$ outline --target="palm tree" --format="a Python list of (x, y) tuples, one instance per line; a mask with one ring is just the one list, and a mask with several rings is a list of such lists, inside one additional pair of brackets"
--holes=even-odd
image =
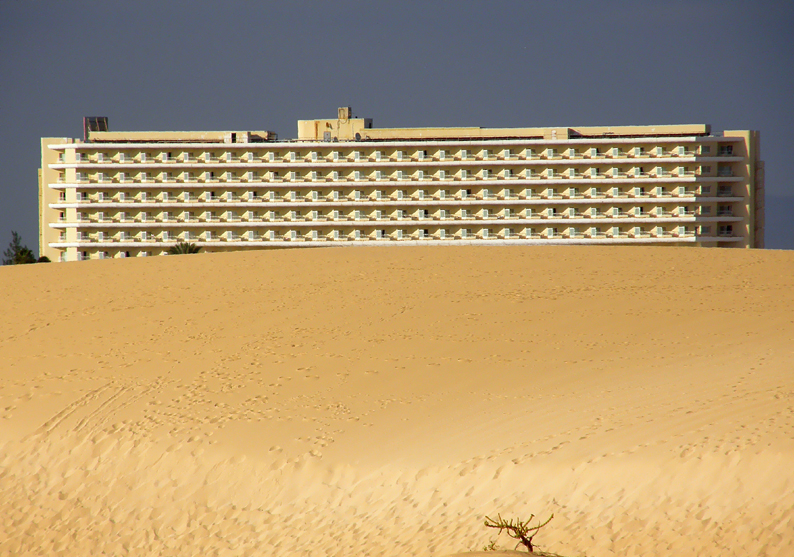
[(201, 248), (195, 244), (191, 243), (184, 242), (180, 242), (173, 246), (169, 250), (169, 254), (190, 254), (199, 253)]

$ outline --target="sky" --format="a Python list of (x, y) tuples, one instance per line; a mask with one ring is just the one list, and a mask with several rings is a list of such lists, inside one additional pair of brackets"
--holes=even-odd
[(283, 139), (297, 136), (297, 120), (334, 117), (338, 106), (353, 106), (354, 116), (372, 118), (375, 127), (477, 126), (500, 127), (681, 124), (708, 123), (715, 132), (727, 129), (760, 129), (762, 157), (766, 162), (767, 248), (794, 248), (794, 1), (675, 0), (525, 1), (296, 1), (190, 0), (87, 1), (0, 0), (0, 248), (5, 249), (14, 229), (34, 252), (38, 252), (37, 185), (41, 137), (82, 137), (82, 116), (109, 116), (110, 130), (273, 130)]

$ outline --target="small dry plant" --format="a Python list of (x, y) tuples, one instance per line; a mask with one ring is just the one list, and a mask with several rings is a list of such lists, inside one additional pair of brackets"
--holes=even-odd
[[(496, 520), (486, 516), (485, 523), (486, 527), (498, 529), (500, 534), (504, 531), (512, 538), (518, 541), (516, 548), (520, 545), (524, 545), (530, 553), (534, 553), (533, 539), (540, 529), (547, 525), (554, 517), (553, 513), (546, 521), (535, 526), (531, 526), (531, 521), (535, 518), (534, 514), (530, 515), (529, 519), (525, 521), (518, 519), (504, 520), (499, 513)], [(484, 549), (495, 549), (495, 542), (493, 541)]]

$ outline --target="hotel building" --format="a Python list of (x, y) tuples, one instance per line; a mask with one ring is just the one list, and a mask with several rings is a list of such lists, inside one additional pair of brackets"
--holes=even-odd
[(763, 163), (759, 158), (759, 131), (711, 132), (708, 125), (553, 128), (373, 128), (370, 119), (354, 118), (346, 106), (332, 119), (299, 121), (297, 140), (280, 140), (269, 131), (191, 132), (108, 132), (107, 118), (86, 118), (84, 139), (43, 138), (39, 177), (40, 253), (55, 261), (160, 255), (179, 242), (195, 243), (206, 251), (319, 246), (634, 244), (763, 248), (764, 226)]

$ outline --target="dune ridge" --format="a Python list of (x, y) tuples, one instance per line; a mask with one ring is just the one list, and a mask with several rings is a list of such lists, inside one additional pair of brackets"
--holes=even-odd
[[(147, 553), (165, 555), (443, 555), (480, 549), (495, 536), (481, 524), (485, 514), (556, 516), (535, 540), (541, 549), (565, 555), (790, 555), (794, 553), (794, 264), (794, 255), (786, 252), (672, 248), (462, 247), (347, 250), (336, 249), (212, 254), (0, 269), (0, 532), (0, 555)], [(497, 542), (512, 550), (506, 535)]]

